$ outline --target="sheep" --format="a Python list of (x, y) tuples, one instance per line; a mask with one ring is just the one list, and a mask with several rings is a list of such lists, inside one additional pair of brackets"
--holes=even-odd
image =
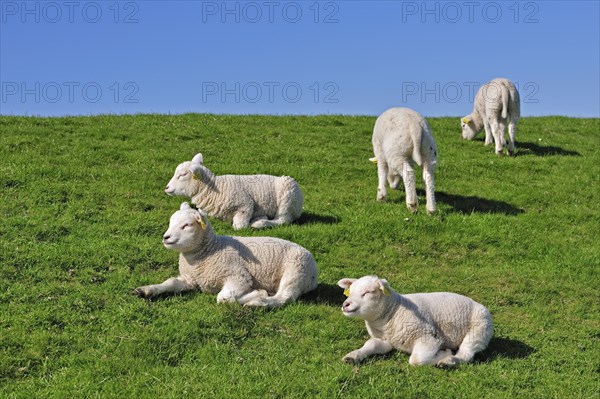
[(364, 319), (370, 338), (361, 348), (353, 351), (344, 356), (343, 361), (350, 363), (358, 363), (370, 355), (384, 354), (396, 349), (410, 354), (409, 363), (414, 366), (419, 365), (435, 365), (439, 367), (451, 367), (457, 364), (470, 362), (476, 353), (486, 348), (493, 334), (492, 318), (488, 310), (482, 305), (465, 296), (448, 292), (408, 294), (400, 295), (393, 290), (385, 279), (380, 279), (376, 276), (366, 276), (359, 279), (343, 278), (338, 283), (348, 298), (343, 304), (342, 310), (345, 316)]
[(498, 156), (502, 156), (503, 152), (503, 148), (506, 143), (504, 131), (506, 123), (508, 122), (508, 133), (509, 137), (508, 146), (508, 155), (513, 156), (515, 149), (516, 126), (520, 118), (520, 98), (518, 90), (510, 80), (502, 78), (496, 78), (482, 86), (475, 95), (473, 112), (461, 119), (462, 135), (463, 139), (472, 140), (483, 128), (485, 131), (485, 145), (491, 144), (493, 139), (495, 143), (495, 151)]
[(196, 290), (211, 294), (217, 294), (217, 303), (237, 302), (245, 306), (254, 306), (271, 308), (285, 305), (317, 287), (317, 266), (311, 253), (300, 245), (277, 238), (265, 237), (242, 237), (220, 236), (215, 234), (204, 212), (193, 208), (185, 201), (171, 217), (168, 229), (162, 238), (165, 247), (179, 252), (179, 276), (167, 280), (160, 284), (137, 287), (132, 293), (144, 298), (151, 298), (165, 294)]
[(231, 222), (236, 230), (250, 226), (256, 229), (281, 225), (289, 223), (299, 218), (302, 212), (303, 202), (303, 194), (298, 184), (292, 177), (286, 176), (279, 177), (268, 175), (227, 175), (217, 176), (203, 165), (203, 155), (199, 153), (190, 161), (184, 162), (177, 166), (174, 175), (165, 188), (166, 194), (188, 197), (198, 207), (202, 209), (210, 216)]
[(414, 214), (417, 210), (417, 198), (415, 180), (414, 163), (422, 166), (426, 192), (426, 209), (429, 214), (436, 212), (434, 172), (437, 166), (437, 147), (430, 128), (426, 120), (416, 111), (406, 108), (393, 108), (386, 111), (377, 118), (373, 132), (372, 141), (375, 157), (369, 160), (377, 164), (378, 172), (378, 180), (377, 201), (383, 201), (387, 198), (386, 178), (391, 188), (399, 188), (401, 178), (404, 180), (407, 208)]

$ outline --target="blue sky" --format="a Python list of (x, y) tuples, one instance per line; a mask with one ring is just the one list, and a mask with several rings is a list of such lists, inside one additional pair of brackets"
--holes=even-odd
[(247, 114), (349, 114), (376, 115), (393, 106), (408, 106), (427, 116), (464, 115), (471, 111), (472, 98), (479, 85), (496, 77), (507, 77), (519, 85), (523, 116), (554, 115), (600, 117), (600, 1), (228, 1), (0, 1), (0, 113), (7, 115), (84, 115), (104, 113), (173, 113), (196, 112)]

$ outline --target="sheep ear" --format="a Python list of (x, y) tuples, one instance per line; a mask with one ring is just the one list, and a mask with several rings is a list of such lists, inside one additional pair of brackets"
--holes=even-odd
[(183, 202), (180, 206), (180, 210), (186, 210), (191, 209), (191, 207), (188, 202)]
[(192, 174), (193, 178), (196, 180), (202, 180), (201, 168), (200, 165), (202, 164), (195, 164), (193, 162), (189, 169)]
[(192, 163), (201, 164), (203, 164), (203, 155), (200, 153), (199, 153), (195, 155), (192, 160)]
[(350, 287), (356, 280), (357, 279), (349, 278), (344, 278), (338, 281), (338, 286), (339, 286), (344, 289), (344, 294), (345, 296), (349, 296), (350, 293), (349, 292)]
[(391, 294), (390, 289), (391, 291), (391, 288), (388, 281), (385, 279), (380, 279), (379, 282), (379, 288), (382, 292), (385, 295), (390, 296)]
[(206, 215), (200, 213), (196, 216), (196, 220), (200, 225), (202, 230), (205, 230), (207, 225), (207, 219)]

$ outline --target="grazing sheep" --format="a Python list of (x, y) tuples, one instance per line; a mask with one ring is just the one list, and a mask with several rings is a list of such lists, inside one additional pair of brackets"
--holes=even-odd
[(217, 176), (204, 166), (202, 154), (198, 153), (191, 161), (184, 162), (177, 167), (174, 175), (165, 188), (165, 192), (169, 195), (187, 196), (199, 208), (203, 209), (208, 215), (232, 222), (234, 230), (250, 226), (257, 229), (290, 223), (301, 216), (303, 204), (303, 194), (298, 184), (293, 178), (286, 176), (279, 177), (268, 175), (227, 175)]
[(312, 254), (304, 248), (294, 243), (276, 238), (266, 237), (235, 237), (215, 235), (206, 215), (201, 211), (192, 209), (188, 203), (183, 203), (178, 211), (171, 216), (169, 227), (163, 237), (164, 247), (180, 252), (179, 263), (179, 276), (171, 278), (160, 284), (138, 287), (134, 291), (139, 297), (150, 298), (167, 293), (177, 293), (190, 290), (196, 290), (217, 295), (217, 302), (237, 302), (246, 306), (277, 307), (293, 301), (301, 295), (317, 287), (317, 268)]
[(373, 132), (372, 141), (375, 158), (369, 159), (378, 165), (378, 180), (377, 201), (383, 201), (387, 198), (386, 178), (392, 188), (397, 188), (400, 184), (400, 179), (404, 180), (407, 207), (413, 213), (417, 211), (417, 199), (414, 166), (414, 162), (423, 168), (423, 177), (426, 189), (426, 208), (428, 213), (434, 213), (436, 209), (434, 173), (437, 165), (437, 147), (430, 128), (427, 122), (419, 113), (407, 108), (393, 108), (386, 111), (377, 118)]
[(508, 147), (508, 156), (513, 155), (515, 148), (516, 126), (520, 118), (520, 95), (512, 82), (503, 78), (496, 78), (482, 86), (477, 93), (474, 102), (473, 112), (461, 119), (462, 137), (471, 141), (483, 128), (485, 131), (485, 145), (491, 144), (493, 139), (495, 143), (495, 151), (498, 156), (502, 155), (505, 142), (505, 137), (504, 133), (506, 124), (508, 121), (508, 132), (509, 136)]
[(450, 367), (462, 362), (466, 363), (471, 361), (476, 353), (486, 348), (493, 334), (492, 318), (488, 310), (482, 305), (467, 297), (452, 293), (425, 293), (401, 295), (392, 290), (386, 280), (373, 276), (367, 276), (357, 279), (344, 278), (337, 283), (348, 297), (341, 308), (346, 317), (357, 317), (365, 320), (367, 330), (371, 338), (362, 347), (347, 354), (342, 360), (352, 363), (358, 363), (370, 355), (383, 354), (395, 349), (411, 354), (409, 361), (410, 365), (433, 365)]

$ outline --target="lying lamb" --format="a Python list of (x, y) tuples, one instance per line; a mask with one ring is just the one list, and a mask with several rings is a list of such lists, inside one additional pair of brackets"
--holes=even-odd
[(488, 310), (482, 305), (467, 297), (452, 293), (426, 293), (401, 295), (392, 290), (386, 280), (373, 276), (367, 276), (357, 279), (344, 278), (337, 283), (348, 297), (341, 308), (346, 317), (358, 317), (365, 320), (367, 329), (371, 338), (360, 348), (349, 353), (342, 359), (347, 362), (358, 363), (370, 355), (383, 354), (395, 349), (411, 354), (409, 361), (410, 365), (433, 365), (450, 367), (462, 362), (466, 363), (471, 361), (476, 353), (486, 348), (493, 334), (492, 318)]
[(461, 119), (462, 135), (464, 139), (472, 140), (482, 129), (485, 129), (485, 145), (489, 145), (492, 141), (492, 136), (495, 143), (495, 150), (497, 155), (502, 156), (505, 141), (504, 132), (507, 121), (509, 134), (508, 151), (509, 156), (514, 154), (516, 131), (516, 126), (520, 118), (520, 95), (512, 82), (503, 78), (496, 78), (482, 86), (477, 93), (474, 102), (474, 108), (471, 114)]
[(198, 153), (191, 161), (184, 162), (177, 167), (174, 175), (165, 188), (165, 192), (169, 195), (187, 196), (199, 208), (203, 209), (208, 215), (232, 222), (234, 230), (250, 226), (257, 229), (290, 223), (301, 216), (303, 204), (303, 194), (298, 184), (293, 178), (286, 176), (279, 177), (268, 175), (227, 175), (217, 176), (204, 166), (202, 154)]
[(312, 254), (304, 248), (292, 242), (270, 237), (235, 237), (215, 235), (206, 215), (201, 211), (192, 209), (188, 203), (183, 203), (178, 211), (172, 215), (168, 229), (163, 237), (164, 247), (180, 252), (179, 263), (179, 277), (170, 278), (161, 284), (138, 287), (134, 291), (139, 297), (150, 298), (167, 293), (177, 293), (190, 290), (196, 290), (217, 295), (217, 302), (237, 302), (246, 306), (277, 307), (293, 301), (301, 295), (317, 288), (317, 268)]
[(414, 163), (423, 167), (423, 177), (426, 189), (426, 208), (428, 213), (434, 213), (436, 209), (434, 173), (437, 165), (437, 147), (430, 128), (427, 122), (419, 113), (407, 108), (393, 108), (386, 111), (377, 118), (373, 132), (372, 141), (375, 158), (370, 159), (378, 165), (378, 183), (377, 200), (382, 201), (387, 198), (386, 178), (392, 188), (398, 188), (401, 177), (404, 181), (407, 207), (412, 212), (417, 212), (417, 199), (414, 167)]

